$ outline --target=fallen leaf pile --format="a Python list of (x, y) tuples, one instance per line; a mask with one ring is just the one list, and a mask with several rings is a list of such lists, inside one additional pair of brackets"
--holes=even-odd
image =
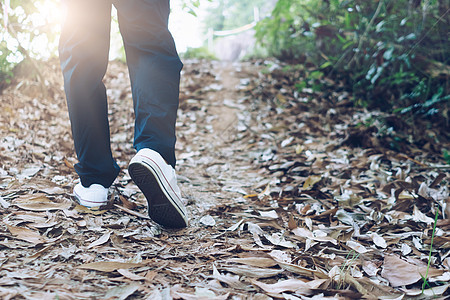
[(230, 63), (191, 60), (184, 62), (177, 127), (177, 174), (190, 216), (190, 227), (182, 230), (165, 230), (148, 219), (145, 200), (125, 170), (132, 155), (133, 117), (131, 94), (126, 65), (111, 62), (105, 81), (108, 89), (112, 150), (122, 171), (110, 191), (110, 204), (102, 210), (92, 211), (74, 203), (71, 193), (77, 177), (72, 166), (76, 163), (58, 64), (54, 61), (42, 65), (46, 94), (32, 78), (17, 78), (0, 97), (0, 299), (356, 299), (410, 299), (445, 298), (449, 296), (450, 266), (449, 167), (436, 151), (449, 146), (434, 144), (432, 138), (421, 144), (399, 142), (394, 151), (388, 144), (396, 141), (390, 136), (382, 136), (379, 130), (366, 125), (371, 119), (392, 117), (351, 106), (348, 94), (341, 90), (339, 84), (286, 66), (274, 61)]

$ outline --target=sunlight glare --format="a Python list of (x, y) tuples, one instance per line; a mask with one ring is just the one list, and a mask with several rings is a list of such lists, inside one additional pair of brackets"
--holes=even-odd
[(42, 2), (38, 2), (35, 4), (38, 10), (39, 18), (42, 23), (42, 21), (45, 23), (40, 25), (44, 25), (46, 23), (50, 26), (59, 26), (60, 23), (61, 25), (63, 12), (60, 4), (59, 1), (55, 2), (55, 1), (46, 0)]
[[(50, 0), (43, 0), (34, 2), (37, 9), (35, 13), (27, 16), (21, 6), (18, 6), (11, 12), (18, 17), (18, 21), (28, 27), (33, 28), (33, 33), (19, 33), (18, 38), (20, 45), (29, 50), (32, 57), (38, 59), (48, 59), (57, 53), (58, 42), (61, 31), (61, 26), (64, 20), (64, 15), (66, 11), (60, 1)], [(206, 39), (202, 25), (202, 20), (201, 15), (205, 12), (201, 10), (197, 11), (198, 17), (191, 15), (182, 8), (183, 4), (182, 0), (171, 0), (171, 12), (169, 20), (169, 28), (174, 38), (178, 52), (183, 53), (189, 48), (195, 48), (200, 47), (205, 44)], [(123, 46), (117, 22), (112, 22), (111, 35), (111, 44), (110, 59), (114, 59), (123, 58)], [(8, 45), (8, 49), (18, 49), (18, 41), (4, 32), (1, 32), (0, 38), (5, 40)], [(19, 51), (14, 51), (7, 57), (7, 61), (17, 63), (24, 59)], [(36, 35), (31, 40), (32, 34)], [(113, 7), (113, 15), (116, 13)]]
[(174, 38), (178, 50), (181, 54), (186, 51), (188, 47), (193, 48), (201, 47), (204, 43), (205, 39), (204, 34), (202, 32), (202, 25), (200, 16), (196, 17), (190, 14), (182, 9), (182, 1), (179, 0), (175, 1), (171, 1), (171, 12), (169, 20), (169, 28)]
[[(36, 2), (35, 5), (38, 11), (35, 14), (31, 15), (32, 26), (37, 29), (35, 33), (42, 32), (46, 32), (54, 36), (59, 36), (61, 29), (61, 25), (63, 12), (59, 1), (43, 0), (45, 1)], [(42, 34), (35, 37), (30, 45), (30, 49), (38, 59), (48, 59), (54, 54), (57, 48), (57, 38), (53, 39), (49, 41), (48, 35)]]

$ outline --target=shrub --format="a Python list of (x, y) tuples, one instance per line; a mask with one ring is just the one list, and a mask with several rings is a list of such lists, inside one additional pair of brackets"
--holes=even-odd
[(217, 59), (214, 55), (214, 54), (209, 51), (207, 47), (191, 48), (190, 46), (185, 52), (181, 54), (182, 58), (187, 59), (204, 59), (213, 60)]
[(327, 75), (342, 80), (351, 91), (356, 102), (391, 111), (424, 115), (440, 113), (447, 119), (444, 112), (448, 104), (449, 79), (450, 73), (448, 50), (450, 46), (448, 37), (449, 19), (449, 5), (447, 1), (426, 0), (372, 1), (350, 0), (278, 0), (271, 16), (258, 23), (256, 36), (259, 43), (269, 49), (270, 53), (280, 59), (302, 63), (322, 71)]

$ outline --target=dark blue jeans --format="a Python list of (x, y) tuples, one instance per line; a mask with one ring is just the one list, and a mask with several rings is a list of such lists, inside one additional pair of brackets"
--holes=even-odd
[(76, 153), (79, 161), (74, 167), (79, 175), (82, 183), (86, 187), (94, 183), (109, 187), (117, 176), (120, 170), (111, 153), (106, 89), (102, 81), (107, 68), (110, 36), (111, 8), (114, 3), (118, 13), (119, 25), (124, 43), (128, 68), (130, 75), (135, 116), (134, 145), (135, 149), (149, 148), (159, 152), (168, 163), (175, 167), (175, 125), (179, 99), (179, 84), (182, 65), (177, 53), (173, 39), (168, 29), (169, 0), (63, 0), (67, 8), (67, 14), (60, 39), (59, 51), (70, 120)]

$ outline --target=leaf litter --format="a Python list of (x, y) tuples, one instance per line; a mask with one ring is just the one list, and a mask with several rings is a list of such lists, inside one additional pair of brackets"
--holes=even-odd
[[(0, 298), (5, 299), (347, 299), (359, 298), (380, 299), (408, 299), (445, 298), (449, 296), (450, 262), (448, 168), (437, 150), (447, 145), (437, 145), (425, 135), (417, 138), (428, 143), (403, 143), (400, 150), (390, 150), (391, 137), (378, 134), (376, 128), (360, 125), (383, 117), (396, 118), (350, 106), (350, 95), (340, 90), (340, 83), (323, 80), (321, 90), (295, 88), (297, 83), (308, 80), (299, 70), (275, 61), (229, 63), (192, 60), (185, 62), (181, 86), (177, 149), (179, 181), (191, 219), (189, 228), (177, 231), (161, 229), (146, 215), (146, 202), (125, 169), (132, 155), (133, 115), (128, 75), (125, 64), (111, 63), (104, 81), (108, 88), (112, 151), (122, 170), (111, 191), (109, 204), (100, 211), (92, 211), (74, 203), (70, 192), (77, 180), (73, 167), (75, 160), (59, 68), (56, 61), (41, 65), (47, 79), (48, 99), (24, 87), (33, 84), (33, 78), (18, 78), (0, 95), (0, 216)], [(432, 246), (434, 215), (439, 214)], [(422, 294), (421, 286), (427, 273), (427, 284)], [(430, 137), (436, 129), (432, 127), (426, 131)]]

